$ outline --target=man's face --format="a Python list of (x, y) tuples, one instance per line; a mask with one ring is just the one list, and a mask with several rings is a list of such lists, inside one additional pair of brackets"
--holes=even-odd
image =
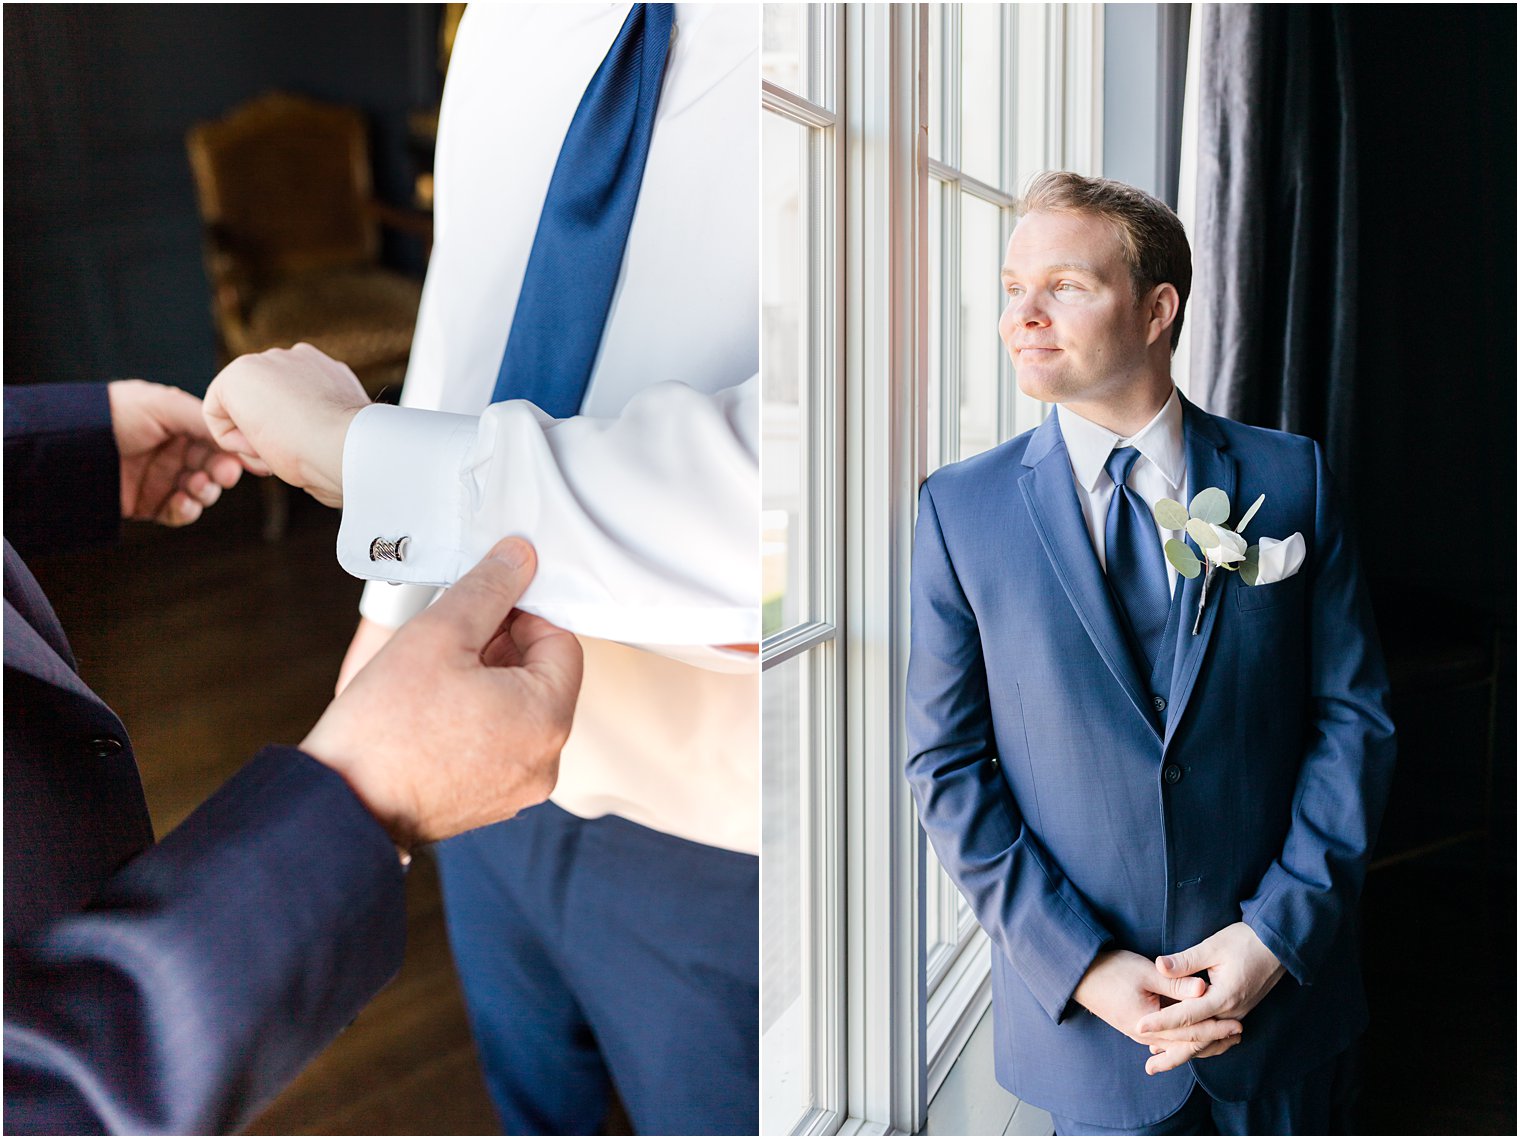
[(1148, 311), (1138, 306), (1118, 235), (1108, 220), (1068, 212), (1034, 212), (1020, 219), (1008, 243), (1002, 275), (1007, 302), (999, 322), (999, 333), (1011, 356), (1021, 391), (1044, 402), (1093, 401), (1118, 396), (1141, 377), (1146, 364)]

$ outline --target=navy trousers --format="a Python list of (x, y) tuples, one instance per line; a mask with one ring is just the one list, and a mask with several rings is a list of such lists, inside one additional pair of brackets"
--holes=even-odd
[(1350, 1134), (1347, 1118), (1351, 1106), (1356, 1047), (1316, 1069), (1285, 1091), (1262, 1095), (1245, 1102), (1216, 1101), (1196, 1082), (1192, 1093), (1178, 1111), (1154, 1125), (1134, 1130), (1119, 1130), (1099, 1127), (1054, 1114), (1055, 1134), (1099, 1136), (1128, 1135), (1160, 1136), (1207, 1135), (1325, 1135)]
[(587, 821), (546, 803), (503, 823), (468, 833), (438, 845), (449, 935), (487, 1083), (507, 1134), (595, 1134), (607, 1110), (610, 1086), (615, 1086), (637, 1132), (661, 1134), (754, 1134), (758, 1132), (758, 858), (674, 838), (611, 815)]

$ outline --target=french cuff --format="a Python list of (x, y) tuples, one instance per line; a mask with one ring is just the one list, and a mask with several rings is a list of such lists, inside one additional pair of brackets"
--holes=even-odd
[(373, 404), (360, 411), (349, 426), (343, 453), (344, 504), (337, 545), (338, 560), (343, 569), (356, 577), (402, 584), (441, 586), (455, 581), (462, 571), (461, 548), (471, 492), (462, 475), (464, 458), (477, 437), (478, 417)]

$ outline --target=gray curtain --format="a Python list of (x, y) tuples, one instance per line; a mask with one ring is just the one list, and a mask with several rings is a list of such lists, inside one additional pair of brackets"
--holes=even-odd
[(1351, 449), (1356, 412), (1357, 248), (1357, 105), (1354, 97), (1347, 15), (1341, 5), (1207, 5), (1202, 13), (1197, 208), (1194, 235), (1196, 318), (1190, 367), (1192, 395), (1206, 409), (1240, 421), (1309, 435), (1322, 442), (1348, 496), (1353, 497)]

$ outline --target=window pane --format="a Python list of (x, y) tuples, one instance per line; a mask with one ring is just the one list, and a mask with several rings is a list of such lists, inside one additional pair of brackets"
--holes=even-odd
[(926, 924), (926, 962), (931, 986), (936, 983), (953, 958), (959, 946), (957, 904), (966, 905), (931, 848), (927, 853), (925, 892)]
[(799, 655), (762, 673), (763, 725), (761, 903), (761, 1134), (785, 1134), (814, 1103), (811, 921), (814, 901), (811, 888), (809, 776), (813, 773), (814, 743), (810, 675), (817, 650)]
[(762, 50), (762, 78), (811, 99), (807, 64), (809, 57), (809, 22), (806, 3), (784, 4), (771, 3), (763, 5)]
[(762, 433), (762, 591), (764, 636), (795, 625), (809, 617), (811, 479), (810, 474), (811, 383), (808, 326), (808, 129), (771, 113), (762, 114)]
[(1000, 278), (1003, 250), (1001, 243), (1001, 210), (982, 200), (961, 192), (960, 403), (960, 458), (970, 457), (998, 443), (998, 389), (999, 359), (1003, 350), (997, 330), (1001, 296)]
[(963, 172), (994, 186), (1002, 185), (1001, 157), (1004, 114), (1000, 76), (1002, 39), (1002, 5), (971, 3), (961, 5), (961, 161), (959, 167)]

